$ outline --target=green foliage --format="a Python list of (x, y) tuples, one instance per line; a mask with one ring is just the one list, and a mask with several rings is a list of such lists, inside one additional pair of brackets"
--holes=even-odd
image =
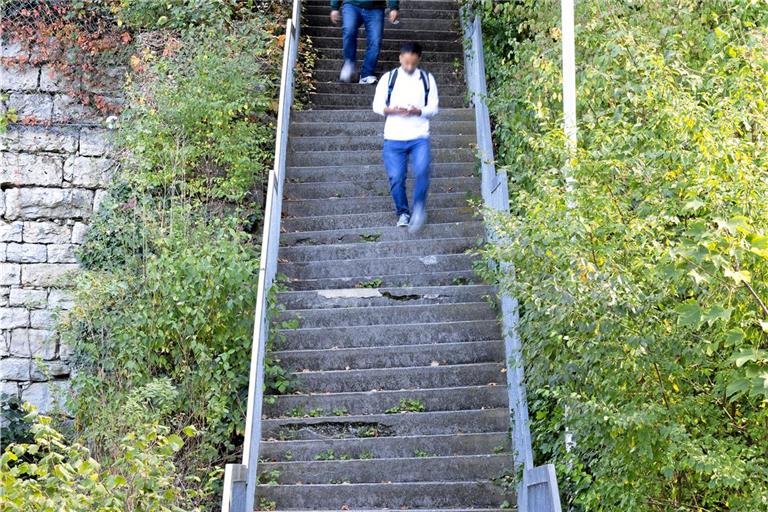
[[(767, 204), (768, 64), (768, 3), (743, 0), (608, 2), (589, 0), (577, 2), (577, 38), (579, 153), (567, 158), (562, 133), (559, 1), (522, 0), (513, 2), (483, 2), (490, 100), (499, 162), (509, 172), (512, 215), (489, 217), (504, 242), (486, 249), (489, 257), (514, 263), (517, 280), (495, 275), (521, 302), (521, 331), (525, 348), (528, 395), (537, 459), (557, 463), (561, 490), (572, 511), (764, 510), (768, 508), (768, 302)], [(562, 170), (567, 163), (575, 183), (573, 194), (567, 193)], [(574, 433), (575, 447), (566, 454), (563, 438), (566, 426)]]
[(191, 29), (180, 40), (181, 49), (169, 58), (158, 59), (148, 58), (148, 68), (131, 92), (123, 118), (123, 129), (119, 131), (119, 140), (129, 156), (127, 178), (140, 188), (165, 197), (178, 197), (184, 200), (198, 199), (206, 203), (213, 201), (253, 199), (271, 164), (274, 135), (274, 112), (281, 53), (270, 29), (278, 30), (278, 25), (262, 15), (234, 25), (227, 31), (206, 27)]
[(0, 449), (3, 450), (10, 444), (31, 442), (33, 437), (28, 424), (24, 419), (27, 414), (23, 409), (23, 405), (17, 395), (9, 395), (4, 393), (0, 395), (0, 408), (2, 423), (0, 426)]
[(246, 16), (259, 6), (263, 9), (269, 2), (254, 0), (166, 0), (162, 1), (152, 0), (120, 0), (120, 18), (131, 27), (138, 29), (144, 29), (165, 28), (177, 30), (186, 29), (197, 26), (220, 26), (239, 17)]
[(179, 455), (179, 472), (203, 477), (210, 467), (216, 467), (221, 454), (233, 451), (241, 442), (249, 368), (258, 255), (232, 221), (214, 220), (204, 222), (177, 208), (172, 226), (150, 225), (154, 250), (142, 259), (134, 258), (119, 272), (93, 271), (82, 274), (76, 290), (76, 304), (62, 328), (62, 336), (73, 347), (80, 370), (74, 378), (77, 397), (71, 406), (79, 434), (95, 442), (95, 456), (107, 456), (113, 437), (131, 428), (119, 420), (132, 410), (144, 421), (164, 422), (176, 426), (193, 425), (203, 433)]
[(426, 409), (424, 403), (417, 399), (400, 399), (399, 404), (385, 410), (385, 414), (409, 413), (410, 412), (424, 412)]
[[(190, 500), (196, 493), (194, 489), (185, 488), (175, 480), (174, 456), (184, 445), (183, 438), (166, 427), (150, 424), (134, 426), (135, 430), (118, 441), (113, 459), (99, 463), (92, 455), (89, 449), (80, 444), (70, 442), (53, 427), (51, 418), (30, 413), (29, 418), (34, 439), (27, 443), (15, 443), (7, 447), (0, 458), (0, 472), (3, 476), (0, 497), (0, 508), (5, 511), (78, 512), (85, 510), (103, 512), (141, 511), (178, 512), (196, 510)], [(194, 430), (184, 429), (185, 437), (195, 436)]]

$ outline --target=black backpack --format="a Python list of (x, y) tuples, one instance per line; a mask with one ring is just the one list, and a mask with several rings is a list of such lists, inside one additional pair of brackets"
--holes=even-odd
[[(397, 68), (390, 72), (389, 76), (388, 87), (388, 92), (386, 100), (386, 106), (389, 107), (390, 105), (391, 97), (397, 77), (399, 68)], [(428, 100), (430, 91), (429, 76), (427, 72), (420, 69), (420, 78), (423, 83), (424, 87), (425, 94), (424, 101), (424, 106), (428, 105)]]

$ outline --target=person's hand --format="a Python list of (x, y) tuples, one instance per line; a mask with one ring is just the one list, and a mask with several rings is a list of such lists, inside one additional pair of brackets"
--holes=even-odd
[(411, 106), (407, 111), (407, 115), (412, 116), (421, 116), (422, 112), (421, 109)]
[(390, 10), (389, 14), (389, 18), (390, 22), (394, 24), (395, 23), (399, 20), (399, 11), (397, 10)]
[(335, 25), (339, 25), (339, 24), (341, 20), (341, 15), (339, 10), (335, 10), (331, 11), (330, 16), (331, 22)]
[(385, 115), (404, 115), (402, 116), (408, 115), (409, 110), (403, 107), (386, 107), (384, 110)]

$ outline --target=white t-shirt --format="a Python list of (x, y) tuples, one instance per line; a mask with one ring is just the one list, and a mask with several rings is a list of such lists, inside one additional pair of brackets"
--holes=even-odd
[[(422, 110), (421, 116), (411, 116), (389, 115), (386, 118), (384, 133), (384, 139), (402, 141), (430, 137), (429, 119), (438, 113), (438, 92), (436, 83), (432, 74), (428, 74), (430, 86), (428, 101), (426, 105), (424, 101), (425, 93), (424, 84), (421, 78), (421, 70), (417, 68), (411, 75), (399, 67), (390, 102), (390, 108), (414, 106)], [(378, 82), (373, 103), (373, 111), (379, 114), (384, 115), (391, 71), (384, 74)]]

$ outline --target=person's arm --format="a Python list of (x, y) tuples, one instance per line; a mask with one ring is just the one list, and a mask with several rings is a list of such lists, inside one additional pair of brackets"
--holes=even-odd
[(429, 72), (428, 77), (430, 85), (430, 89), (427, 104), (421, 111), (421, 117), (430, 118), (434, 116), (438, 113), (439, 98), (437, 85), (433, 75)]
[(376, 114), (385, 115), (386, 101), (390, 72), (386, 72), (380, 79), (377, 85), (373, 102), (373, 110)]

